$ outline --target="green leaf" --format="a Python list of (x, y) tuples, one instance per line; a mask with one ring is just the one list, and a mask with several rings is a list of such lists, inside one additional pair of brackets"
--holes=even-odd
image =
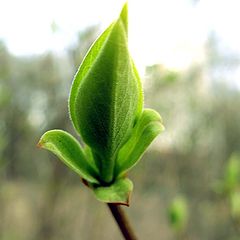
[(169, 221), (173, 229), (177, 231), (183, 231), (186, 226), (188, 219), (188, 207), (186, 199), (183, 197), (179, 196), (175, 198), (168, 209), (168, 215)]
[(76, 129), (80, 134), (87, 145), (91, 147), (94, 157), (99, 161), (100, 175), (102, 181), (108, 183), (113, 180), (114, 164), (119, 150), (130, 136), (135, 122), (142, 111), (142, 103), (143, 99), (139, 77), (128, 51), (127, 34), (127, 5), (125, 5), (119, 17), (98, 39), (91, 48), (80, 67), (75, 77), (70, 94), (69, 105), (71, 118)]
[(115, 181), (112, 185), (104, 187), (102, 186), (93, 189), (93, 193), (94, 192), (96, 198), (100, 201), (107, 203), (114, 203), (126, 205), (128, 206), (129, 205), (129, 201), (130, 193), (132, 192), (133, 188), (133, 183), (127, 178), (123, 178)]
[(231, 213), (234, 218), (239, 218), (240, 220), (240, 192), (236, 191), (234, 192), (230, 195), (230, 199)]
[(157, 135), (165, 129), (161, 122), (162, 121), (160, 115), (156, 111), (149, 109), (145, 109), (142, 114), (142, 115), (138, 121), (135, 126), (132, 134), (130, 138), (126, 144), (120, 149), (115, 168), (115, 176), (122, 175), (131, 168), (136, 165), (142, 155), (147, 148)]
[(226, 167), (224, 181), (225, 191), (227, 191), (230, 193), (234, 191), (237, 187), (239, 183), (240, 179), (240, 155), (236, 153), (233, 153), (230, 157), (230, 159), (229, 159)]
[(52, 130), (45, 133), (41, 138), (38, 144), (38, 146), (46, 149), (52, 152), (60, 158), (67, 166), (73, 170), (83, 178), (89, 182), (98, 184), (99, 182), (97, 179), (97, 173), (90, 164), (89, 164), (79, 143), (73, 136), (66, 132), (61, 130)]
[(124, 5), (120, 14), (120, 18), (122, 22), (125, 29), (125, 32), (127, 36), (128, 34), (128, 5), (127, 1)]

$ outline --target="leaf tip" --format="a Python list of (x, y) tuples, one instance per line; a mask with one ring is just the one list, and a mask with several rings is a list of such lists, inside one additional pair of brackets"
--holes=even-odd
[(84, 185), (89, 188), (91, 187), (90, 183), (88, 181), (81, 177), (81, 180)]
[(37, 148), (43, 148), (43, 142), (41, 138), (38, 143), (36, 145)]
[(38, 143), (36, 144), (37, 148), (45, 148), (47, 141), (46, 136), (47, 132), (45, 132), (41, 137)]
[(126, 32), (128, 31), (128, 0), (124, 5), (122, 9), (120, 14), (120, 18), (123, 22)]
[(122, 8), (120, 16), (123, 18), (126, 18), (127, 17), (128, 9), (128, 1), (126, 1)]

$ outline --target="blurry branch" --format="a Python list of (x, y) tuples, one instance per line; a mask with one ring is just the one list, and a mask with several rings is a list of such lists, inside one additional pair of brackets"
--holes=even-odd
[(124, 211), (121, 205), (109, 203), (107, 204), (110, 210), (118, 225), (123, 235), (126, 240), (137, 240), (137, 237), (136, 237), (134, 232), (126, 215)]

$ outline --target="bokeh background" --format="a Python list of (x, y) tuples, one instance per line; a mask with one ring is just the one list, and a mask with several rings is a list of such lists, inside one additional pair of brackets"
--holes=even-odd
[[(140, 239), (188, 240), (236, 240), (240, 238), (240, 60), (239, 1), (229, 0), (197, 0), (145, 1), (129, 0), (130, 29), (129, 38), (130, 50), (142, 76), (145, 94), (145, 106), (156, 109), (162, 116), (166, 130), (153, 143), (140, 162), (129, 174), (134, 183), (131, 205), (126, 211)], [(59, 128), (69, 131), (77, 137), (68, 116), (67, 101), (72, 79), (88, 48), (105, 27), (117, 16), (124, 1), (92, 0), (85, 1), (79, 0), (57, 1), (1, 0), (0, 17), (0, 240), (64, 240), (123, 239), (106, 206), (96, 201), (91, 193), (81, 182), (79, 177), (62, 164), (56, 157), (46, 151), (35, 148), (40, 136), (47, 130)]]

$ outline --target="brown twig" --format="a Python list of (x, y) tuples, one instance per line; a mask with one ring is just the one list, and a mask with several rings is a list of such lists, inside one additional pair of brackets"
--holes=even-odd
[(123, 235), (126, 240), (137, 240), (137, 238), (133, 231), (133, 230), (131, 227), (127, 217), (124, 212), (124, 211), (119, 204), (108, 203), (108, 206), (119, 227)]

